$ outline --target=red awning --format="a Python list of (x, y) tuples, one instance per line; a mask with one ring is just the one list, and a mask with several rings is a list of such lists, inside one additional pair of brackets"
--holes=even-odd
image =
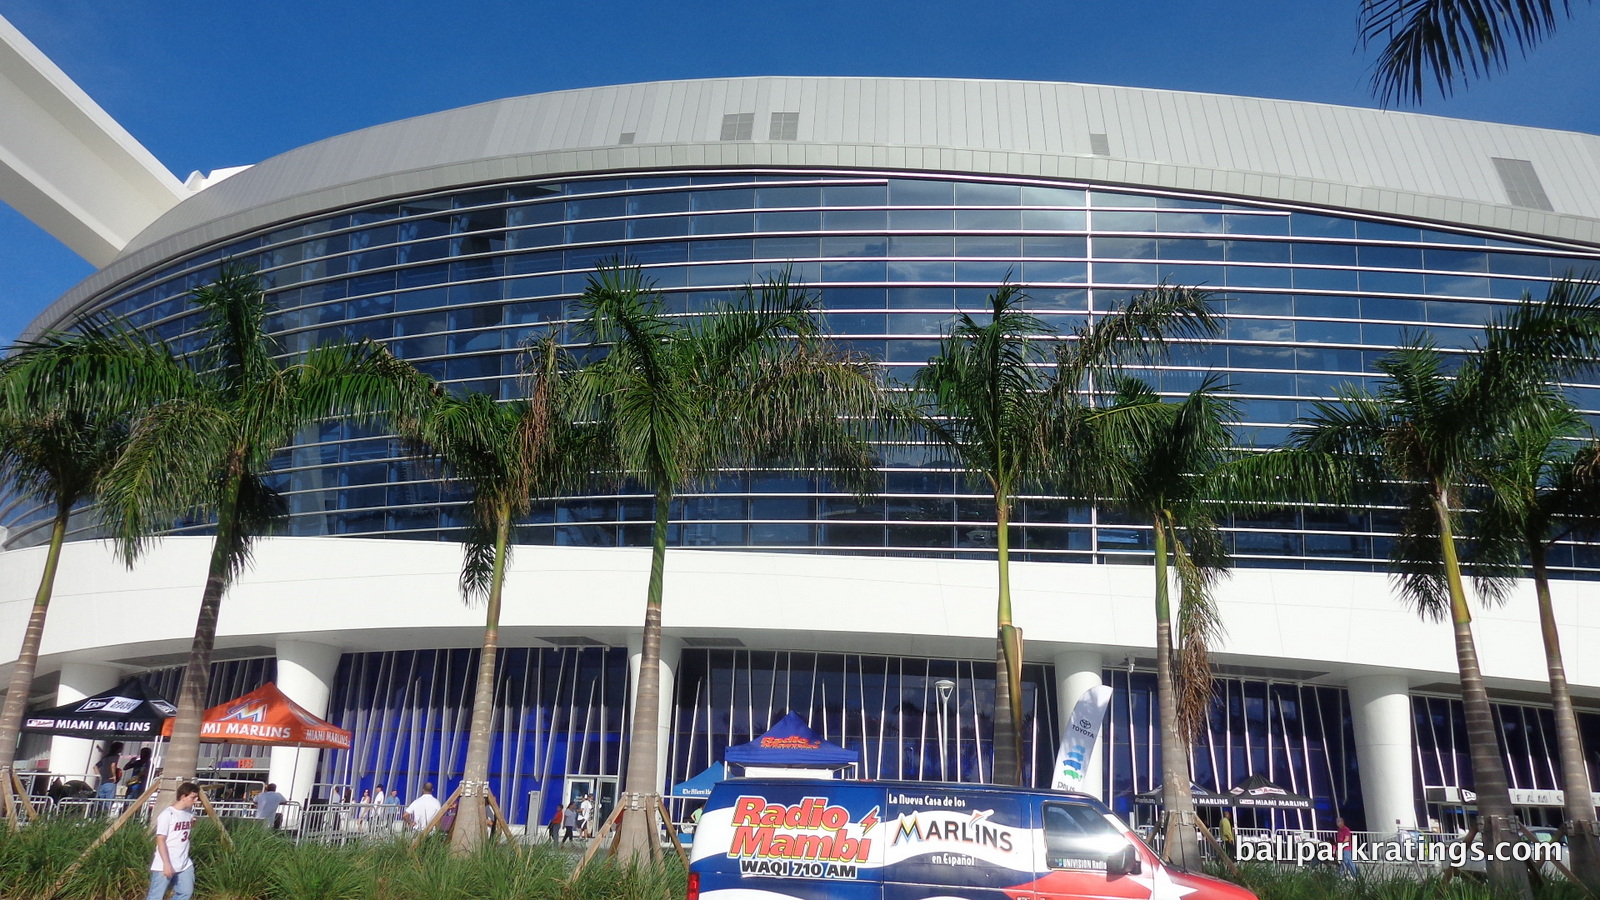
[[(235, 743), (332, 749), (350, 749), (352, 733), (314, 716), (286, 696), (271, 682), (256, 690), (207, 710), (203, 717), (201, 741), (215, 743)], [(162, 734), (170, 738), (174, 719), (168, 719), (163, 728)]]

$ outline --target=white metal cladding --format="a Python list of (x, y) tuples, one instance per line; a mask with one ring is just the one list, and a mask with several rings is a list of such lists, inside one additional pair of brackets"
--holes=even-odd
[[(1091, 133), (1106, 134), (1115, 158), (1141, 163), (1277, 176), (1509, 206), (1491, 158), (1528, 159), (1562, 214), (1600, 218), (1600, 138), (1588, 135), (1349, 107), (1192, 93), (1072, 84), (921, 79), (746, 78), (622, 85), (510, 98), (364, 129), (289, 151), (202, 193), (166, 215), (133, 243), (135, 249), (214, 220), (283, 199), (385, 176), (504, 157), (618, 146), (622, 133), (633, 132), (635, 145), (718, 143), (724, 115), (750, 114), (763, 124), (775, 113), (798, 112), (797, 141), (808, 144), (912, 147), (1074, 157), (1093, 157)], [(1358, 192), (1349, 205), (1362, 208), (1377, 197)], [(923, 155), (908, 167), (946, 168)], [(1128, 167), (1130, 181), (1137, 183), (1140, 167)], [(939, 154), (938, 163), (970, 157)]]
[[(39, 323), (51, 324), (98, 291), (174, 255), (262, 227), (380, 198), (498, 180), (605, 171), (720, 166), (818, 166), (1009, 175), (1190, 190), (1458, 224), (1592, 245), (1600, 244), (1600, 137), (1421, 115), (1285, 101), (1075, 84), (957, 80), (765, 77), (621, 85), (511, 98), (378, 126), (321, 141), (265, 161), (182, 202), (138, 236), (123, 256), (46, 310)], [(1527, 160), (1554, 205), (1550, 212), (1513, 206), (1494, 168), (1494, 158)], [(763, 127), (749, 141), (721, 141), (723, 115), (750, 113), (757, 124), (789, 111), (797, 114), (795, 141), (769, 141)], [(1096, 155), (1092, 135), (1105, 135), (1111, 156)]]

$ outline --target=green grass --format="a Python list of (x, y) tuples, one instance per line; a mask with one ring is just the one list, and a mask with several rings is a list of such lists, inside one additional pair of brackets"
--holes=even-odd
[[(593, 863), (572, 887), (565, 884), (577, 855), (540, 846), (519, 851), (494, 843), (470, 858), (452, 858), (444, 841), (430, 840), (415, 852), (402, 840), (341, 846), (296, 845), (280, 834), (247, 824), (229, 827), (235, 849), (227, 850), (213, 822), (198, 821), (192, 850), (197, 867), (196, 896), (205, 900), (676, 900), (683, 896), (685, 875), (675, 860), (659, 869), (627, 869), (601, 862)], [(40, 900), (102, 830), (106, 823), (47, 819), (14, 835), (0, 827), (0, 900)], [(147, 827), (131, 824), (93, 854), (65, 885), (59, 900), (142, 900), (147, 889), (153, 842)]]

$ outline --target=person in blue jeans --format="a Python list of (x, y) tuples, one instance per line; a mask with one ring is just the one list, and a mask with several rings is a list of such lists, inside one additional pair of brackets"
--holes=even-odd
[(1335, 841), (1340, 861), (1339, 866), (1340, 875), (1356, 878), (1359, 874), (1354, 861), (1353, 846), (1354, 842), (1353, 833), (1342, 818), (1337, 818), (1336, 823), (1337, 828)]
[(155, 823), (155, 853), (151, 865), (151, 881), (146, 900), (164, 900), (170, 885), (172, 889), (171, 900), (191, 900), (194, 888), (194, 866), (190, 854), (190, 840), (194, 817), (192, 809), (199, 796), (199, 788), (193, 782), (184, 782), (178, 787), (176, 800), (158, 816)]
[(96, 795), (98, 799), (111, 799), (115, 797), (115, 790), (121, 775), (119, 764), (123, 747), (122, 742), (113, 742), (103, 746), (101, 755), (95, 764), (95, 770), (99, 780)]

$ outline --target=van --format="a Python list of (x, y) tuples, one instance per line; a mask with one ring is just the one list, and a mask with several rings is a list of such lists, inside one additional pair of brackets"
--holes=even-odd
[(1137, 898), (1147, 900), (1256, 900), (1250, 891), (1226, 882), (1168, 867), (1100, 801), (1081, 794), (949, 783), (768, 779), (730, 779), (715, 786), (699, 820), (690, 865), (688, 900), (1018, 900), (1064, 900), (1082, 898)]

